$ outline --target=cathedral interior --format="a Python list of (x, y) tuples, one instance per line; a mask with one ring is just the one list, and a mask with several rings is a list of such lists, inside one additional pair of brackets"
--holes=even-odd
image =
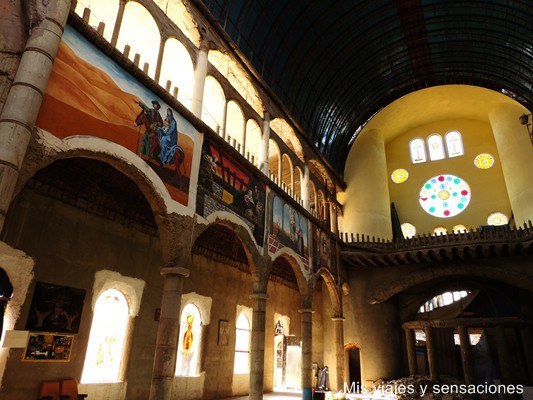
[[(86, 398), (102, 400), (140, 400), (262, 398), (341, 399), (389, 399), (379, 387), (388, 381), (433, 387), (432, 399), (533, 399), (533, 123), (533, 2), (526, 0), (306, 0), (1, 0), (0, 7), (0, 394), (1, 400)], [(453, 384), (476, 390), (460, 397), (438, 397), (436, 389)]]

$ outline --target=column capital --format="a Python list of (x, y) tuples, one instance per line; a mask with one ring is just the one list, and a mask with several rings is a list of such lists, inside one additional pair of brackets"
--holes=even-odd
[(190, 275), (190, 271), (188, 268), (180, 267), (174, 267), (169, 266), (161, 268), (160, 272), (162, 276), (171, 275), (180, 275), (184, 277), (188, 277)]
[(253, 300), (260, 300), (258, 299), (268, 300), (269, 298), (268, 294), (264, 293), (253, 293), (249, 298)]
[(311, 308), (301, 308), (303, 309), (299, 309), (298, 312), (303, 314), (304, 313), (314, 313), (315, 311)]

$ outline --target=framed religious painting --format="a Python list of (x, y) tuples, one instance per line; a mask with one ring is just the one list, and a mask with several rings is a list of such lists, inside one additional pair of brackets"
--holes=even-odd
[(22, 361), (29, 362), (69, 362), (74, 336), (54, 333), (30, 332), (25, 350), (23, 354)]
[(219, 320), (218, 336), (217, 345), (224, 346), (228, 346), (229, 344), (229, 322), (226, 320)]

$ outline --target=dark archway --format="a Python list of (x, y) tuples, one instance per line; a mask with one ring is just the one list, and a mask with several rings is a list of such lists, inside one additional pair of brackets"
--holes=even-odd
[(13, 286), (7, 274), (4, 269), (0, 268), (0, 338), (2, 337), (3, 329), (3, 325), (4, 317), (8, 302), (11, 298), (13, 294)]

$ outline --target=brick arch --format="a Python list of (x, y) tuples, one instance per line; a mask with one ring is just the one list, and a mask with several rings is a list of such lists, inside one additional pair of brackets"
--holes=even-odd
[(342, 310), (342, 305), (341, 298), (339, 293), (339, 289), (331, 272), (325, 268), (321, 268), (317, 271), (316, 276), (322, 277), (325, 283), (332, 304), (334, 309), (335, 316), (342, 316), (343, 311)]
[(201, 234), (205, 232), (210, 228), (216, 225), (221, 225), (231, 230), (237, 237), (241, 243), (246, 254), (247, 259), (252, 275), (256, 278), (264, 276), (263, 265), (261, 261), (261, 255), (258, 249), (258, 246), (249, 227), (238, 217), (231, 213), (222, 211), (219, 211), (211, 214), (207, 217), (208, 223), (207, 225), (199, 224), (195, 225), (191, 243), (193, 244), (197, 241)]
[(477, 265), (459, 264), (436, 267), (430, 269), (412, 272), (399, 279), (388, 280), (377, 285), (367, 293), (367, 301), (371, 304), (378, 304), (403, 291), (421, 284), (445, 277), (464, 277), (481, 278), (504, 282), (512, 286), (531, 291), (533, 291), (533, 275), (528, 274), (500, 267)]
[(296, 277), (297, 282), (299, 291), (304, 301), (309, 301), (309, 308), (311, 308), (310, 301), (312, 294), (309, 278), (304, 265), (299, 256), (295, 251), (289, 248), (284, 247), (276, 252), (272, 257), (272, 263), (274, 263), (278, 258), (282, 258), (288, 262), (292, 269)]

